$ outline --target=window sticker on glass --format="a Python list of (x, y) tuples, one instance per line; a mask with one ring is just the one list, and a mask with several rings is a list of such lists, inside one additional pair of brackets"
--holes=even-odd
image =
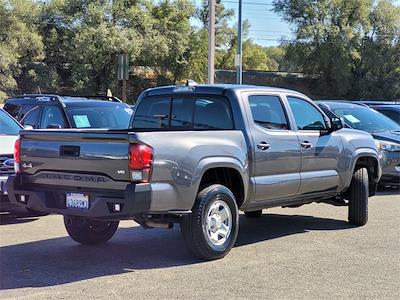
[(348, 120), (349, 122), (354, 123), (358, 123), (361, 121), (352, 115), (348, 114), (343, 116), (345, 117), (344, 118)]
[(78, 128), (84, 128), (91, 127), (91, 125), (87, 116), (88, 115), (74, 115), (73, 118), (77, 129)]

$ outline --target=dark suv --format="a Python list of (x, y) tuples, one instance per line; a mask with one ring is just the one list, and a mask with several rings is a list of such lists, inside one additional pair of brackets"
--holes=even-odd
[(133, 110), (127, 104), (120, 102), (117, 98), (109, 97), (79, 97), (63, 96), (47, 94), (28, 94), (8, 99), (3, 109), (25, 126), (31, 126), (35, 129), (41, 129), (82, 128), (101, 128), (122, 129), (128, 127)]

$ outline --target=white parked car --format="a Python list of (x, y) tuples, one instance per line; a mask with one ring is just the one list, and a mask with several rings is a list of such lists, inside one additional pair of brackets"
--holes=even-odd
[(14, 173), (14, 158), (13, 160), (14, 146), (15, 142), (18, 138), (20, 131), (23, 127), (14, 119), (6, 112), (0, 108), (0, 195), (1, 201), (7, 201), (6, 183), (8, 176)]

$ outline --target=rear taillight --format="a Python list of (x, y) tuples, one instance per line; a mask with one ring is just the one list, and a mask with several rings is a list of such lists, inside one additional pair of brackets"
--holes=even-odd
[(129, 148), (129, 167), (131, 175), (131, 180), (138, 182), (146, 183), (150, 182), (151, 178), (152, 169), (153, 161), (153, 150), (150, 146), (141, 144), (131, 144)]
[(19, 167), (20, 161), (20, 148), (21, 140), (19, 139), (17, 139), (14, 146), (14, 168), (16, 173), (19, 173), (20, 171)]

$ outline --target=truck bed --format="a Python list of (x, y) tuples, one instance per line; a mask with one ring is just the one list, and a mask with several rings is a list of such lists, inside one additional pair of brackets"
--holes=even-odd
[[(213, 131), (159, 131), (135, 132), (95, 129), (97, 130), (35, 130), (21, 132), (20, 157), (20, 172), (13, 184), (24, 193), (38, 199), (36, 204), (31, 201), (28, 205), (39, 205), (38, 210), (64, 214), (65, 195), (72, 192), (87, 194), (98, 203), (103, 202), (102, 207), (95, 215), (96, 218), (107, 211), (107, 206), (115, 198), (128, 209), (126, 218), (136, 213), (149, 212), (187, 211), (191, 209), (203, 173), (208, 168), (230, 163), (242, 172), (246, 171), (248, 162), (246, 142), (243, 133), (239, 130)], [(138, 143), (151, 146), (154, 152), (151, 183), (138, 183), (130, 178), (129, 159), (129, 145)], [(72, 209), (69, 214), (87, 215), (91, 213)], [(53, 208), (45, 209), (46, 201), (56, 201)], [(139, 209), (130, 205), (140, 197)]]

